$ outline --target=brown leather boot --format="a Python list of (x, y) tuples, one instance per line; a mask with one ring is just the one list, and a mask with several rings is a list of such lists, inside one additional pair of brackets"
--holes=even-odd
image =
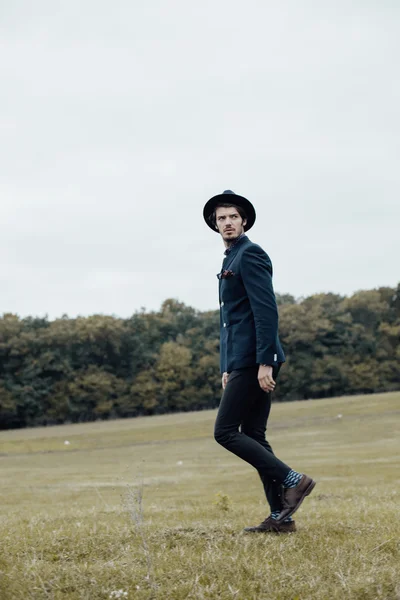
[(269, 532), (278, 533), (288, 533), (296, 531), (295, 521), (277, 523), (279, 522), (275, 519), (272, 519), (269, 515), (260, 525), (252, 527), (246, 527), (243, 532), (254, 533), (265, 533)]
[(280, 524), (297, 510), (303, 501), (305, 497), (311, 493), (317, 483), (305, 474), (304, 473), (297, 486), (290, 488), (283, 488), (282, 501), (283, 508), (277, 520), (279, 524)]

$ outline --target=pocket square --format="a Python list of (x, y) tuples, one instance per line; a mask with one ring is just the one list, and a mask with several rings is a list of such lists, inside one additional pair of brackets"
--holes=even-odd
[(217, 274), (217, 278), (220, 279), (227, 279), (235, 275), (235, 274), (233, 271), (229, 270), (224, 270)]

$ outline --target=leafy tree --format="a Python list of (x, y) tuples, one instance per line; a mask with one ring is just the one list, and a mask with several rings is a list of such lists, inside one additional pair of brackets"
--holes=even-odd
[[(4, 314), (0, 319), (0, 429), (161, 413), (171, 411), (197, 410), (217, 406), (221, 393), (219, 366), (219, 311), (200, 312), (172, 298), (165, 300), (158, 312), (139, 311), (127, 319), (101, 315), (71, 319), (66, 316), (55, 320)], [(297, 301), (291, 294), (277, 295), (280, 317), (280, 334), (287, 358), (279, 376), (275, 400), (282, 401), (398, 389), (400, 385), (400, 285), (395, 289), (387, 287), (354, 293), (350, 298), (334, 294), (317, 294)]]

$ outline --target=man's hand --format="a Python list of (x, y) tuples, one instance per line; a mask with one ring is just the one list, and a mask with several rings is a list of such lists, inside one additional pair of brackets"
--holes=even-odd
[(222, 387), (224, 390), (226, 386), (228, 381), (228, 373), (226, 372), (224, 372), (222, 376)]
[(268, 366), (260, 365), (258, 373), (258, 379), (260, 387), (266, 392), (272, 392), (275, 388), (275, 382), (272, 376), (273, 370), (273, 366)]

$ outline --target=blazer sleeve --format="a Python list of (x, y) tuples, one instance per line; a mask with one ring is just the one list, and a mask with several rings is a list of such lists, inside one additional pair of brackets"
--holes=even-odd
[(277, 364), (277, 352), (276, 343), (278, 332), (278, 312), (275, 295), (272, 283), (272, 265), (268, 256), (261, 247), (254, 245), (249, 247), (243, 252), (241, 263), (241, 275), (250, 303), (254, 318), (256, 333), (256, 360), (258, 364), (267, 364), (273, 366)]

